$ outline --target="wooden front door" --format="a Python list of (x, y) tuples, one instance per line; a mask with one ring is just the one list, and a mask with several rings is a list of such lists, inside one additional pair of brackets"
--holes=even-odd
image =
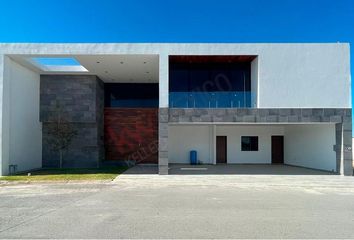
[(272, 164), (283, 164), (284, 162), (284, 137), (282, 136), (272, 136), (271, 141), (272, 139), (272, 148), (271, 146), (272, 154)]
[(217, 136), (216, 139), (216, 163), (227, 163), (227, 137), (225, 136)]

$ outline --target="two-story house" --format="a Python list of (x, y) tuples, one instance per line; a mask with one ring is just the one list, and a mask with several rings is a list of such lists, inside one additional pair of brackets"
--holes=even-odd
[(344, 175), (352, 175), (352, 112), (349, 44), (333, 43), (327, 44), (0, 44), (0, 153), (1, 175), (43, 167), (58, 167), (59, 155), (52, 145), (51, 127), (59, 118), (76, 130), (76, 134), (64, 155), (63, 167), (96, 167), (105, 162), (158, 163), (160, 174), (168, 174), (169, 164), (190, 164), (190, 151), (196, 151), (198, 164), (286, 164), (334, 172)]

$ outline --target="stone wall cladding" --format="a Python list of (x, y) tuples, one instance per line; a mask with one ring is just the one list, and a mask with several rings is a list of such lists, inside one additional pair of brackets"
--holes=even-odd
[(351, 109), (332, 109), (320, 108), (312, 109), (308, 108), (300, 109), (229, 109), (185, 109), (169, 108), (169, 123), (176, 123), (210, 122), (221, 123), (225, 122), (244, 123), (312, 123), (325, 122), (334, 123), (351, 122)]
[(101, 162), (105, 160), (104, 139), (104, 83), (98, 78), (97, 77), (96, 84), (96, 113), (97, 133), (97, 143), (99, 154), (99, 159), (97, 159)]
[[(63, 167), (71, 167), (75, 168), (84, 167), (97, 167), (100, 156), (99, 146), (97, 144), (97, 125), (94, 123), (73, 123), (72, 126), (78, 133), (64, 154), (63, 161)], [(43, 127), (42, 136), (43, 134), (42, 163), (43, 167), (59, 167), (59, 154), (51, 149), (51, 147), (48, 143), (49, 135), (47, 134), (48, 128), (48, 122), (43, 122)]]
[(168, 174), (168, 129), (169, 109), (167, 108), (159, 108), (159, 148), (158, 153), (159, 161), (158, 159), (159, 165), (159, 174), (163, 175)]
[(100, 161), (104, 159), (103, 136), (103, 125), (104, 93), (103, 82), (95, 76), (83, 75), (41, 75), (40, 100), (40, 119), (43, 124), (43, 148), (42, 163), (43, 167), (59, 167), (59, 158), (58, 153), (51, 150), (51, 146), (48, 143), (48, 124), (54, 120), (56, 115), (56, 105), (58, 101), (62, 107), (62, 111), (66, 121), (71, 122), (78, 134), (73, 140), (67, 152), (64, 156), (63, 163), (63, 167), (97, 167)]
[(96, 76), (73, 75), (41, 75), (40, 90), (40, 118), (42, 122), (50, 122), (55, 110), (57, 101), (59, 101), (62, 105), (66, 120), (71, 122), (88, 123), (93, 123), (97, 122), (96, 97), (98, 81), (99, 81)]

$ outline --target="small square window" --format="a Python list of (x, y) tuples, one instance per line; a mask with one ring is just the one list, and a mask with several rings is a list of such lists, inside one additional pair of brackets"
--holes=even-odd
[(241, 139), (241, 151), (258, 151), (258, 136), (242, 136)]

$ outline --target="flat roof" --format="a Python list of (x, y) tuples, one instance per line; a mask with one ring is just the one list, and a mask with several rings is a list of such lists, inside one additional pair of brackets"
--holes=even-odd
[(340, 47), (349, 48), (349, 43), (0, 43), (0, 54), (30, 54), (34, 55), (47, 54), (130, 54), (158, 54), (162, 53), (173, 54), (208, 54), (212, 53), (230, 55), (257, 55), (257, 53), (265, 49), (274, 48), (315, 48)]

